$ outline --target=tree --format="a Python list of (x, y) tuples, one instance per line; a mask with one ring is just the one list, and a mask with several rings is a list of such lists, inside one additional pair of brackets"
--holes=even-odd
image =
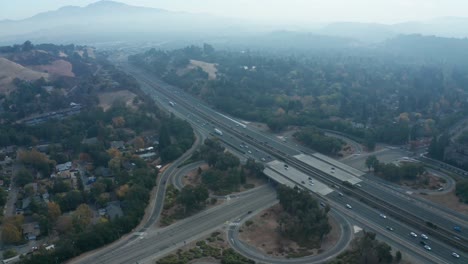
[(20, 230), (14, 225), (10, 223), (6, 223), (3, 225), (2, 232), (2, 241), (7, 244), (14, 244), (20, 242), (22, 239)]
[(10, 249), (3, 252), (3, 258), (6, 259), (7, 259), (17, 256), (18, 254), (14, 249)]
[(76, 232), (81, 232), (85, 230), (89, 225), (91, 222), (93, 216), (93, 212), (89, 207), (87, 204), (81, 204), (75, 211), (72, 216), (72, 220), (73, 226)]
[(49, 202), (47, 205), (48, 211), (48, 218), (51, 223), (55, 223), (60, 216), (61, 216), (61, 212), (60, 207), (57, 203), (53, 202)]
[(396, 253), (395, 258), (395, 260), (398, 264), (402, 259), (402, 253), (398, 250)]
[(365, 162), (366, 166), (368, 169), (369, 171), (372, 167), (375, 171), (376, 166), (377, 167), (379, 163), (379, 161), (375, 155), (371, 155), (369, 156), (368, 156)]
[(71, 217), (67, 215), (61, 215), (57, 220), (56, 224), (56, 228), (59, 233), (63, 234), (67, 233), (72, 230), (73, 226), (73, 224), (72, 217)]
[(33, 182), (34, 178), (30, 171), (25, 169), (20, 169), (17, 173), (15, 179), (17, 185), (21, 187), (24, 187), (26, 184), (31, 183)]

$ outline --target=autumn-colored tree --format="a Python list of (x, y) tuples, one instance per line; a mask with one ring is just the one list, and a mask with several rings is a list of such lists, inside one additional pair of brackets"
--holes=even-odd
[(116, 194), (119, 199), (123, 199), (126, 195), (128, 192), (129, 188), (128, 184), (125, 184), (121, 186), (116, 190)]
[(92, 160), (91, 156), (87, 153), (80, 153), (79, 156), (79, 160), (82, 161), (87, 162), (91, 162)]
[(21, 235), (21, 226), (24, 222), (24, 216), (22, 215), (16, 215), (14, 216), (5, 218), (4, 221), (2, 231), (2, 241), (7, 244), (12, 244), (20, 242), (22, 238)]
[(64, 234), (68, 232), (72, 229), (73, 225), (72, 224), (72, 217), (71, 217), (67, 215), (61, 215), (57, 220), (56, 225), (56, 229), (59, 233)]
[(73, 214), (72, 219), (73, 226), (76, 232), (80, 232), (86, 229), (90, 224), (93, 216), (93, 212), (89, 207), (87, 204), (81, 204), (75, 211)]
[(113, 158), (108, 162), (108, 166), (111, 171), (116, 174), (120, 172), (121, 168), (121, 159), (116, 157), (117, 158)]
[(3, 225), (2, 232), (2, 239), (3, 243), (8, 244), (12, 244), (17, 243), (21, 241), (21, 233), (19, 229), (14, 225), (10, 223), (6, 223)]
[(126, 126), (125, 125), (125, 118), (121, 116), (117, 117), (114, 117), (112, 120), (113, 126), (117, 128), (122, 127)]
[(137, 137), (133, 142), (133, 146), (138, 149), (140, 148), (144, 148), (145, 147), (145, 143), (143, 138), (141, 137)]
[(117, 149), (115, 148), (111, 148), (107, 150), (107, 152), (111, 158), (120, 158), (122, 157), (122, 153)]
[(54, 202), (50, 202), (47, 204), (48, 210), (48, 218), (50, 222), (55, 223), (60, 216), (61, 214), (60, 206), (56, 203)]

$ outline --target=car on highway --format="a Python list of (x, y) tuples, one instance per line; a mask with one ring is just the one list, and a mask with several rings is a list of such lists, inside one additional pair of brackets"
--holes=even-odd
[(417, 238), (419, 236), (414, 232), (410, 232), (410, 236)]
[(394, 231), (394, 228), (390, 227), (391, 226), (386, 226), (386, 229), (390, 231)]
[(384, 214), (382, 213), (381, 212), (379, 216), (384, 219), (385, 219), (388, 217)]
[(356, 184), (355, 185), (355, 186), (360, 187), (362, 187), (362, 185), (358, 183)]
[(428, 245), (424, 245), (424, 248), (429, 251), (431, 251), (431, 247)]
[(338, 191), (338, 195), (341, 197), (345, 196), (342, 194), (344, 193), (339, 192)]
[(460, 258), (460, 255), (458, 253), (454, 252), (453, 251), (451, 255), (456, 258)]
[(421, 234), (421, 237), (424, 239), (428, 240), (429, 239), (427, 235), (423, 234)]
[(346, 208), (351, 209), (352, 209), (352, 206), (350, 204), (346, 204)]
[(420, 243), (421, 244), (424, 246), (428, 244), (426, 242), (421, 240)]
[(261, 158), (261, 161), (266, 161), (266, 159), (265, 158)]
[(251, 154), (252, 154), (252, 151), (248, 150), (248, 153)]

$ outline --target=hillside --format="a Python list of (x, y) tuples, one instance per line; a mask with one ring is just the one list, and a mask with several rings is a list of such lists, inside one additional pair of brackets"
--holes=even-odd
[(5, 58), (0, 58), (0, 93), (8, 93), (15, 88), (12, 82), (16, 78), (29, 81), (33, 81), (42, 78), (49, 79), (49, 73), (40, 72), (24, 67), (17, 63), (11, 61)]

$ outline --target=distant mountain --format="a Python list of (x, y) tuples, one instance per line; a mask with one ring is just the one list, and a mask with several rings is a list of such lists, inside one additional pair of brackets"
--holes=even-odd
[(339, 22), (335, 23), (332, 23), (325, 26), (321, 29), (316, 32), (326, 35), (344, 37), (358, 39), (363, 41), (372, 42), (379, 42), (386, 39), (391, 38), (397, 35), (398, 33), (392, 30), (390, 26), (384, 24), (370, 23), (344, 22)]
[(131, 40), (137, 37), (154, 40), (161, 36), (182, 37), (193, 37), (203, 33), (214, 34), (212, 33), (222, 34), (239, 28), (239, 23), (235, 21), (208, 15), (168, 11), (161, 9), (132, 6), (117, 2), (109, 1), (100, 1), (85, 7), (67, 6), (54, 11), (44, 12), (23, 20), (13, 21), (0, 21), (0, 38), (4, 43), (21, 42), (28, 39), (37, 42), (53, 41), (58, 43), (83, 42), (116, 41)]
[(370, 42), (380, 42), (402, 34), (418, 34), (431, 36), (432, 35), (441, 37), (456, 38), (464, 38), (468, 37), (468, 18), (454, 17), (443, 17), (425, 21), (415, 21), (393, 24), (364, 23), (348, 22), (343, 22), (331, 23), (318, 30), (317, 33), (333, 36), (348, 37)]

